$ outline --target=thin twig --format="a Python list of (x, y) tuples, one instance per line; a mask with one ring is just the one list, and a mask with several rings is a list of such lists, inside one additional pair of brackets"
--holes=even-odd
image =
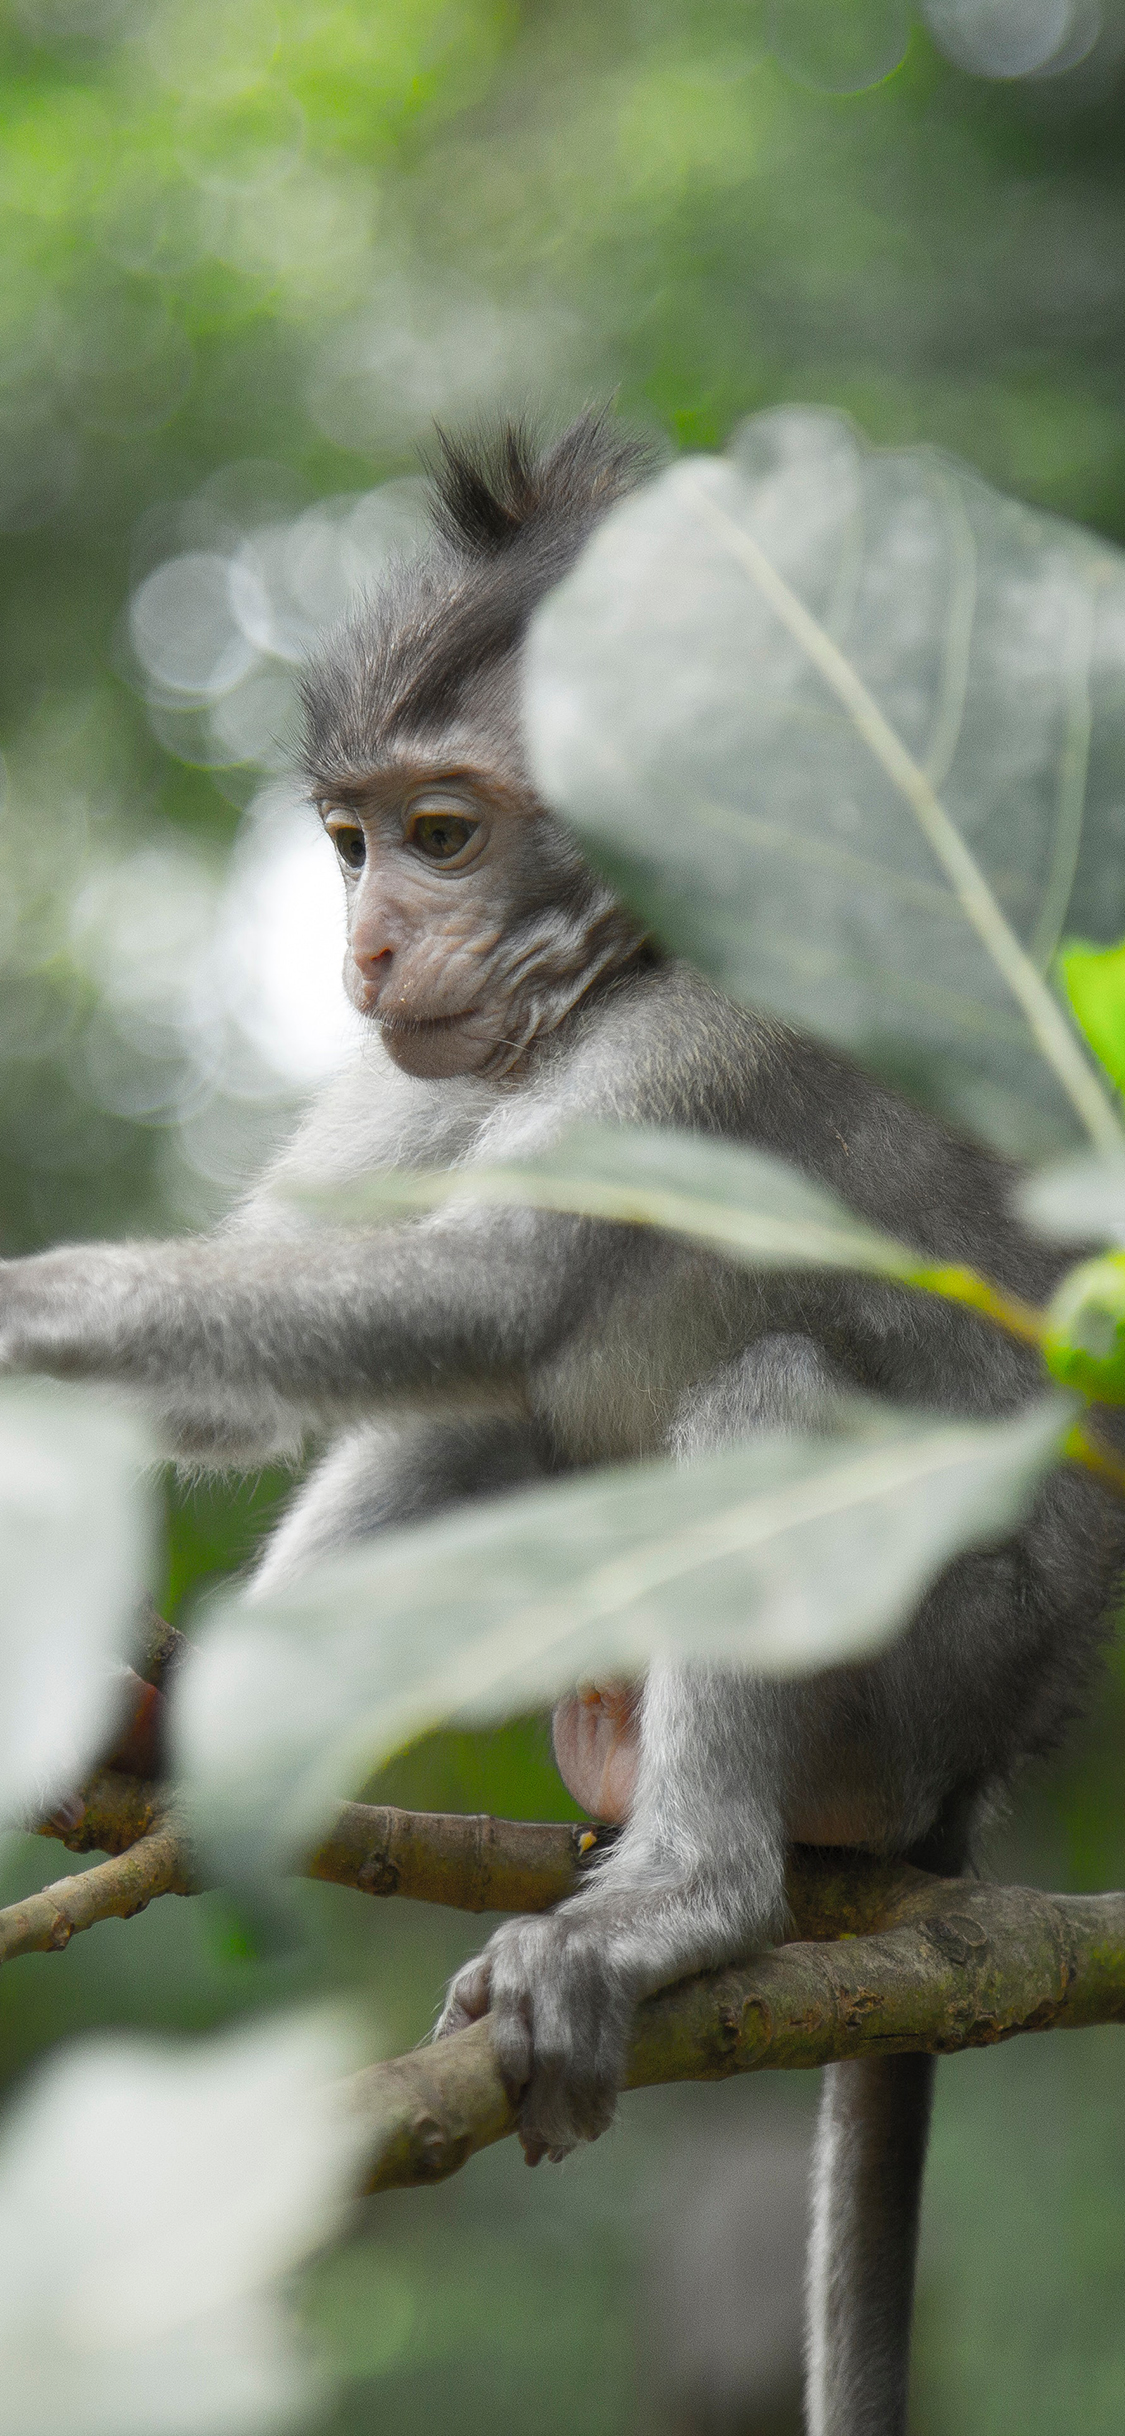
[[(376, 1896), (398, 1895), (473, 1912), (544, 1911), (575, 1890), (585, 1873), (612, 1841), (614, 1831), (603, 1827), (514, 1821), (349, 1803), (341, 1806), (329, 1835), (305, 1865), (305, 1875)], [(165, 1789), (112, 1771), (100, 1771), (86, 1789), (82, 1819), (65, 1830), (58, 1820), (43, 1821), (37, 1829), (77, 1852), (100, 1850), (123, 1856), (145, 1839), (154, 1873), (146, 1901), (163, 1892), (186, 1892), (199, 1885), (187, 1843), (175, 1835), (165, 1813)], [(897, 1863), (875, 1863), (854, 1855), (812, 1855), (796, 1850), (791, 1857), (789, 1891), (795, 1925), (805, 1938), (853, 1934), (882, 1919), (912, 1875)], [(48, 1892), (57, 1911), (65, 1888), (78, 1888), (71, 1931), (119, 1914), (118, 1878), (106, 1867), (57, 1882)], [(0, 1960), (28, 1950), (53, 1950), (64, 1938), (33, 1949), (22, 1942), (26, 1902), (0, 1912)], [(152, 1851), (160, 1834), (168, 1883), (160, 1882)]]
[(192, 1643), (178, 1628), (165, 1620), (153, 1605), (149, 1605), (143, 1617), (140, 1653), (136, 1659), (135, 1670), (140, 1677), (157, 1689), (167, 1690), (177, 1670), (192, 1649)]
[(183, 1843), (171, 1828), (162, 1824), (126, 1849), (84, 1873), (72, 1874), (0, 1912), (0, 1964), (30, 1953), (61, 1951), (75, 1934), (103, 1920), (129, 1917), (145, 1908), (155, 1897), (170, 1893), (187, 1894), (197, 1890), (185, 1862)]
[[(471, 1911), (544, 1911), (575, 1890), (583, 1875), (615, 1838), (615, 1829), (582, 1823), (520, 1822), (479, 1815), (414, 1812), (393, 1806), (341, 1804), (331, 1831), (304, 1866), (308, 1876), (377, 1896), (397, 1895)], [(887, 1905), (917, 1876), (900, 1863), (844, 1852), (832, 1855), (797, 1846), (790, 1857), (789, 1897), (801, 1934), (812, 1937), (858, 1931), (887, 1916)], [(164, 1819), (166, 1789), (110, 1771), (100, 1771), (85, 1790), (86, 1812), (75, 1826), (65, 1829), (56, 1821), (43, 1821), (35, 1832), (63, 1842), (69, 1850), (121, 1852)]]
[[(612, 1830), (579, 1825), (500, 1821), (487, 1816), (424, 1813), (354, 1803), (341, 1805), (329, 1836), (305, 1864), (305, 1875), (376, 1896), (399, 1895), (471, 1912), (545, 1910), (574, 1890), (591, 1861), (612, 1839)], [(52, 1817), (35, 1829), (77, 1853), (99, 1850), (121, 1858), (145, 1850), (145, 1902), (162, 1893), (200, 1890), (187, 1840), (176, 1834), (166, 1815), (166, 1789), (111, 1770), (102, 1770), (84, 1790), (84, 1810), (74, 1825)], [(0, 1962), (28, 1951), (59, 1950), (74, 1932), (121, 1913), (120, 1890), (135, 1880), (108, 1864), (54, 1883), (45, 1893), (0, 1911)], [(71, 1921), (65, 1935), (38, 1933), (60, 1915)], [(26, 1922), (36, 1906), (36, 1935), (28, 1944)]]

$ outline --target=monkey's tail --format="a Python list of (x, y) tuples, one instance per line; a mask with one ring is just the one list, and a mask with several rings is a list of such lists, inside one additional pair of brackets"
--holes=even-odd
[(915, 2267), (921, 2194), (935, 2070), (932, 2056), (909, 2054), (891, 2058), (840, 2063), (825, 2068), (818, 2128), (809, 2255), (807, 2428), (810, 2436), (905, 2436)]
[[(808, 2275), (807, 2436), (906, 2436), (912, 2312), (922, 2189), (936, 2066), (930, 2054), (907, 2054), (889, 2058), (838, 2063), (824, 2069), (814, 2168)], [(916, 1865), (947, 1876), (965, 1867), (977, 1798), (960, 1792), (947, 1805), (929, 1837), (908, 1855)]]

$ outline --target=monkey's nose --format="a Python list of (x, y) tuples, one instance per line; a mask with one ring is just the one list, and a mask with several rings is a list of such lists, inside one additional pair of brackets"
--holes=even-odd
[(377, 949), (362, 949), (353, 942), (351, 954), (356, 977), (356, 985), (353, 995), (359, 1011), (369, 1015), (375, 1013), (386, 988), (393, 964), (393, 950), (388, 947)]
[(393, 951), (391, 947), (365, 948), (353, 947), (354, 958), (357, 968), (368, 985), (379, 992), (385, 985), (393, 960)]

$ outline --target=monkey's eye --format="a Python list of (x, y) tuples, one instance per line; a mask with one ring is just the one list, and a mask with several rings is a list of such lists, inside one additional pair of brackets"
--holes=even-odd
[(358, 827), (342, 827), (331, 830), (332, 841), (342, 866), (348, 871), (360, 871), (366, 859), (366, 843), (364, 832)]
[(454, 812), (437, 810), (415, 813), (407, 823), (406, 841), (429, 859), (439, 862), (450, 861), (460, 854), (474, 834), (479, 824)]

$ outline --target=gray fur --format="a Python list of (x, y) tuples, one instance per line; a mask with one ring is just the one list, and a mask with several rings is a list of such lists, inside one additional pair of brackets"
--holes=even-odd
[[(488, 600), (523, 546), (485, 507), (476, 567), (465, 535), (456, 569), (402, 576), (310, 684), (310, 756), (320, 787), (345, 789), (407, 751), (402, 705), (413, 661), (431, 673), (414, 706), (452, 705), (450, 727), (427, 747), (522, 794), (543, 850), (489, 987), (512, 994), (511, 1056), (488, 1070), (430, 1082), (403, 1074), (372, 1035), (232, 1222), (203, 1239), (58, 1250), (0, 1270), (0, 1356), (10, 1367), (116, 1381), (144, 1398), (184, 1460), (249, 1464), (330, 1442), (262, 1560), (261, 1589), (369, 1531), (575, 1467), (669, 1450), (681, 1456), (768, 1428), (833, 1427), (856, 1395), (954, 1414), (1010, 1413), (1038, 1386), (1035, 1358), (972, 1314), (869, 1278), (751, 1272), (682, 1241), (546, 1212), (482, 1206), (370, 1229), (317, 1223), (293, 1189), (397, 1166), (487, 1163), (546, 1148), (577, 1117), (676, 1125), (779, 1152), (874, 1221), (942, 1259), (976, 1263), (1014, 1292), (1040, 1301), (1061, 1264), (1010, 1217), (1011, 1172), (815, 1044), (723, 1001), (697, 974), (648, 950), (529, 792), (520, 761), (512, 653), (529, 600), (596, 512), (588, 489), (569, 529), (561, 508), (527, 548), (505, 639), (433, 674), (472, 589)], [(784, 1684), (667, 1663), (653, 1668), (642, 1697), (637, 1795), (627, 1827), (582, 1891), (547, 1917), (505, 1923), (449, 1991), (444, 2028), (490, 2009), (529, 2155), (564, 2153), (611, 2121), (633, 2007), (646, 1991), (745, 1954), (785, 1933), (784, 1850), (792, 1837), (914, 1851), (955, 1818), (959, 1838), (1028, 1753), (1050, 1748), (1083, 1695), (1125, 1551), (1123, 1510), (1091, 1476), (1070, 1468), (1050, 1479), (1019, 1536), (951, 1564), (903, 1635), (879, 1660)], [(815, 2436), (902, 2436), (912, 2262), (930, 2072), (905, 2060), (830, 2075), (818, 2182), (810, 2414)], [(540, 956), (532, 1020), (518, 922), (566, 947)]]
[(935, 2059), (921, 2054), (829, 2066), (824, 2073), (814, 2166), (808, 2276), (807, 2436), (896, 2436), (907, 2427), (909, 2360), (918, 2210), (935, 2072)]

